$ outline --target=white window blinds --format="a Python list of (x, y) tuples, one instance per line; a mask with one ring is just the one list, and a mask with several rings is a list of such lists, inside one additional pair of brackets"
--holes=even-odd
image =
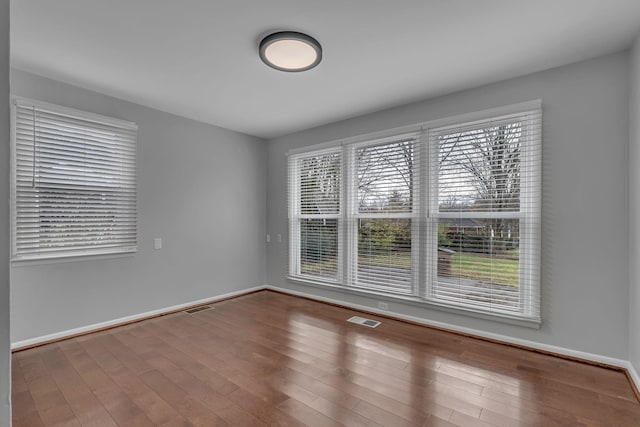
[(12, 256), (14, 260), (58, 257), (135, 251), (137, 246), (136, 175), (136, 142), (137, 126), (131, 123), (25, 99), (16, 99), (13, 106)]
[(540, 322), (539, 267), (541, 188), (541, 109), (538, 101), (458, 118), (444, 119), (437, 125), (421, 124), (376, 138), (355, 140), (330, 149), (290, 154), (289, 161), (290, 277), (367, 292), (411, 299), (432, 305), (526, 321), (535, 324)]
[(354, 182), (350, 186), (352, 198), (348, 215), (350, 219), (349, 245), (351, 256), (351, 276), (349, 282), (352, 286), (403, 294), (413, 294), (416, 281), (413, 256), (417, 255), (417, 249), (412, 247), (417, 241), (417, 218), (419, 195), (418, 163), (419, 155), (418, 145), (419, 135), (415, 134), (380, 142), (375, 142), (354, 147), (351, 151), (354, 158), (350, 163), (349, 174)]
[(539, 110), (432, 130), (430, 136), (432, 178), (431, 182), (430, 225), (432, 233), (437, 233), (438, 246), (429, 251), (431, 276), (428, 298), (437, 302), (450, 303), (484, 311), (508, 314), (515, 313), (528, 318), (539, 319), (539, 247), (541, 156), (540, 149), (541, 115)]
[(291, 268), (294, 274), (338, 281), (340, 274), (339, 250), (340, 230), (342, 223), (340, 219), (341, 214), (342, 156), (339, 151), (333, 150), (305, 156), (292, 157), (289, 164), (289, 189), (290, 193), (289, 218), (293, 238), (290, 243), (292, 253)]

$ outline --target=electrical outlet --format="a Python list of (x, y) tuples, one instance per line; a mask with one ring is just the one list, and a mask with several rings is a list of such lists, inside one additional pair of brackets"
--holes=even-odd
[(378, 308), (384, 310), (388, 310), (389, 308), (388, 303), (384, 302), (378, 302)]
[(157, 250), (162, 249), (162, 239), (160, 238), (154, 238), (154, 249)]
[(278, 243), (282, 243), (282, 236), (281, 234), (277, 234), (277, 239)]
[(270, 234), (267, 234), (266, 237), (266, 242), (269, 243), (271, 242), (271, 238)]

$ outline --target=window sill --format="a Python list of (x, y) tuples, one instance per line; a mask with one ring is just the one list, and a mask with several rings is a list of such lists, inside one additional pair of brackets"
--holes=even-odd
[(128, 258), (133, 257), (137, 252), (137, 250), (126, 250), (126, 251), (106, 253), (89, 253), (83, 254), (79, 253), (73, 254), (61, 254), (44, 258), (45, 257), (35, 257), (15, 258), (11, 260), (11, 267), (25, 267), (37, 265), (55, 264), (82, 261), (107, 260), (111, 259)]
[(535, 329), (539, 329), (541, 324), (540, 319), (530, 319), (512, 316), (506, 314), (494, 313), (490, 313), (465, 307), (446, 304), (429, 301), (413, 296), (397, 295), (359, 288), (348, 287), (332, 282), (326, 282), (319, 280), (314, 280), (303, 277), (289, 275), (287, 278), (290, 282), (302, 285), (334, 290), (349, 294), (370, 297), (374, 297), (378, 300), (382, 300), (401, 303), (460, 315), (503, 323)]

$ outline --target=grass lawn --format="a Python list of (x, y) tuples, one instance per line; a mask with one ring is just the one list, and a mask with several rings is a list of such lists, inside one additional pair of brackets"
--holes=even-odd
[[(508, 285), (517, 287), (519, 283), (519, 271), (518, 250), (513, 250), (502, 256), (491, 258), (484, 254), (479, 254), (463, 252), (457, 252), (452, 256), (450, 276), (477, 280), (497, 284)], [(365, 266), (379, 266), (411, 269), (411, 256), (409, 252), (396, 252), (398, 253), (367, 255), (369, 254), (359, 254), (359, 264)], [(328, 258), (323, 261), (315, 261), (303, 260), (301, 267), (301, 273), (322, 276), (332, 276), (336, 274), (337, 268), (336, 258)]]
[(320, 261), (302, 260), (300, 265), (301, 269), (301, 274), (305, 274), (322, 277), (334, 277), (337, 273), (337, 259), (334, 257), (328, 257), (324, 260)]
[(519, 260), (513, 256), (506, 258), (490, 258), (486, 255), (460, 252), (456, 252), (452, 257), (451, 266), (451, 275), (454, 277), (460, 277), (485, 281), (491, 283), (509, 285), (518, 287), (519, 282)]
[(378, 265), (380, 266), (401, 268), (410, 269), (411, 267), (411, 254), (408, 252), (393, 252), (395, 253), (370, 255), (368, 254), (359, 254), (358, 260), (360, 265), (374, 266)]

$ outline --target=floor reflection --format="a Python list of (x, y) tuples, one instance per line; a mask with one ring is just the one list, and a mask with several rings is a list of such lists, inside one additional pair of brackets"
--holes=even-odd
[(307, 363), (306, 372), (299, 366), (295, 366), (290, 378), (296, 385), (304, 384), (308, 388), (321, 389), (326, 399), (337, 403), (343, 407), (353, 404), (354, 396), (362, 395), (370, 400), (380, 397), (397, 401), (394, 411), (407, 419), (417, 417), (415, 407), (424, 416), (433, 416), (446, 420), (462, 417), (481, 418), (483, 411), (488, 415), (492, 411), (506, 419), (519, 420), (530, 416), (528, 409), (521, 404), (520, 396), (535, 397), (535, 387), (521, 378), (508, 374), (506, 369), (482, 367), (472, 359), (465, 363), (466, 354), (455, 335), (446, 334), (446, 338), (441, 341), (434, 340), (433, 334), (445, 334), (438, 331), (430, 331), (424, 339), (388, 333), (387, 323), (392, 322), (381, 318), (382, 324), (376, 329), (347, 323), (348, 316), (327, 319), (327, 315), (304, 311), (291, 311), (288, 317), (289, 347), (311, 349), (317, 355)]

